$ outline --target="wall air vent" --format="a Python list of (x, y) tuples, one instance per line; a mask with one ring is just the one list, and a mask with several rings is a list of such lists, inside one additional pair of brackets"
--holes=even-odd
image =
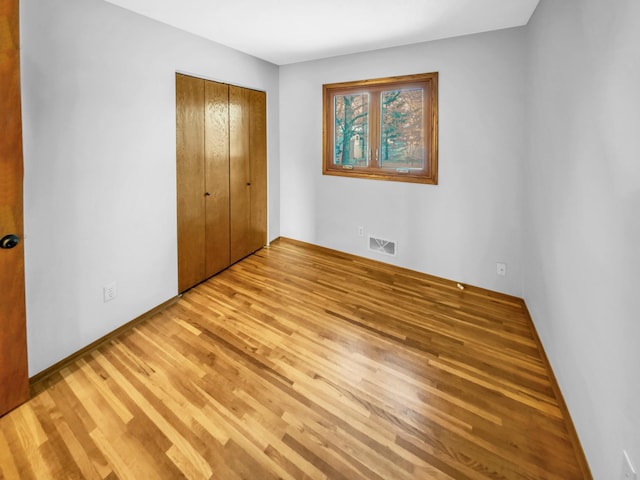
[(371, 236), (369, 236), (369, 250), (388, 255), (395, 256), (397, 248), (397, 243), (394, 241), (387, 240)]

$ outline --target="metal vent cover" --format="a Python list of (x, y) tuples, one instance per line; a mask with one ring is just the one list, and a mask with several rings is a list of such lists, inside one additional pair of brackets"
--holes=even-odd
[(397, 241), (388, 240), (373, 236), (369, 236), (369, 250), (388, 255), (395, 256), (397, 249)]

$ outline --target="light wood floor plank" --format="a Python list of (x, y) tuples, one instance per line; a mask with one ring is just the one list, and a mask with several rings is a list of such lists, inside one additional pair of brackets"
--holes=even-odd
[(460, 291), (454, 282), (282, 238), (184, 294), (178, 302), (96, 348), (33, 386), (32, 400), (0, 419), (0, 479), (95, 479), (184, 478), (188, 479), (395, 480), (590, 480), (582, 472), (564, 411), (522, 300), (472, 287)]

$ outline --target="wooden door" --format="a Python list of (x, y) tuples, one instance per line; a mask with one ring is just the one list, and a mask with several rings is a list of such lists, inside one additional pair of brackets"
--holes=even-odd
[(229, 266), (230, 262), (229, 239), (229, 87), (225, 84), (205, 80), (205, 183), (206, 193), (205, 230), (206, 246), (205, 253), (207, 278)]
[(230, 259), (232, 264), (251, 253), (251, 181), (250, 148), (250, 111), (249, 90), (239, 87), (229, 86), (230, 168)]
[[(21, 239), (23, 235), (23, 183), (21, 109), (19, 62), (19, 37), (18, 0), (0, 0), (0, 239), (11, 233)], [(0, 416), (27, 400), (29, 395), (26, 338), (24, 266), (23, 242), (19, 241), (15, 247), (0, 249)], [(1, 245), (7, 248), (12, 245), (11, 240), (4, 240)]]
[(178, 256), (178, 288), (181, 293), (205, 279), (205, 193), (204, 142), (204, 101), (205, 95), (204, 82), (197, 78), (176, 74), (176, 149)]
[(230, 219), (231, 261), (235, 262), (266, 245), (267, 199), (266, 128), (266, 93), (232, 86), (229, 91), (230, 103)]
[(267, 241), (267, 159), (266, 124), (266, 92), (250, 90), (249, 94), (250, 112), (250, 181), (251, 185), (250, 192), (250, 253), (264, 247)]
[(264, 93), (183, 75), (176, 74), (178, 241), (178, 286), (181, 293), (265, 245), (266, 241), (266, 97)]

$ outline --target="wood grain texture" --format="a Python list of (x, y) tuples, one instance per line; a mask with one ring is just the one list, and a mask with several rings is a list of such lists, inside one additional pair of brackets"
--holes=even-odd
[(204, 81), (205, 87), (205, 163), (206, 209), (205, 221), (206, 225), (206, 266), (205, 279), (230, 265), (229, 238), (229, 102), (229, 86), (218, 82)]
[[(23, 239), (23, 164), (19, 50), (18, 0), (0, 0), (0, 239), (8, 234), (14, 234)], [(24, 244), (22, 240), (14, 249), (0, 249), (0, 416), (27, 399), (29, 394), (28, 381), (25, 309), (24, 260)]]
[(266, 93), (183, 75), (176, 74), (178, 222), (178, 255), (179, 291), (183, 292), (265, 245), (267, 224), (266, 105)]
[(138, 324), (164, 310), (178, 301), (180, 297), (175, 296), (134, 319), (93, 342), (35, 375), (28, 380), (31, 385), (36, 385), (43, 380), (57, 373), (61, 370), (70, 366), (77, 360), (106, 343), (118, 337)]
[(470, 287), (461, 292), (449, 281), (282, 238), (186, 293), (179, 302), (102, 346), (35, 386), (35, 397), (0, 420), (0, 478), (64, 478), (319, 479), (476, 480), (492, 479), (567, 480), (584, 478), (569, 438), (566, 419), (557, 399), (522, 300)]
[(251, 253), (251, 175), (250, 152), (250, 113), (249, 90), (239, 87), (229, 86), (230, 158), (230, 258), (232, 264)]
[(178, 283), (179, 291), (183, 291), (205, 279), (205, 200), (204, 135), (204, 80), (176, 73), (176, 141), (177, 205), (178, 261)]
[(250, 154), (250, 244), (249, 251), (253, 252), (264, 246), (267, 241), (267, 149), (266, 92), (251, 90), (249, 92), (250, 114), (249, 124)]

